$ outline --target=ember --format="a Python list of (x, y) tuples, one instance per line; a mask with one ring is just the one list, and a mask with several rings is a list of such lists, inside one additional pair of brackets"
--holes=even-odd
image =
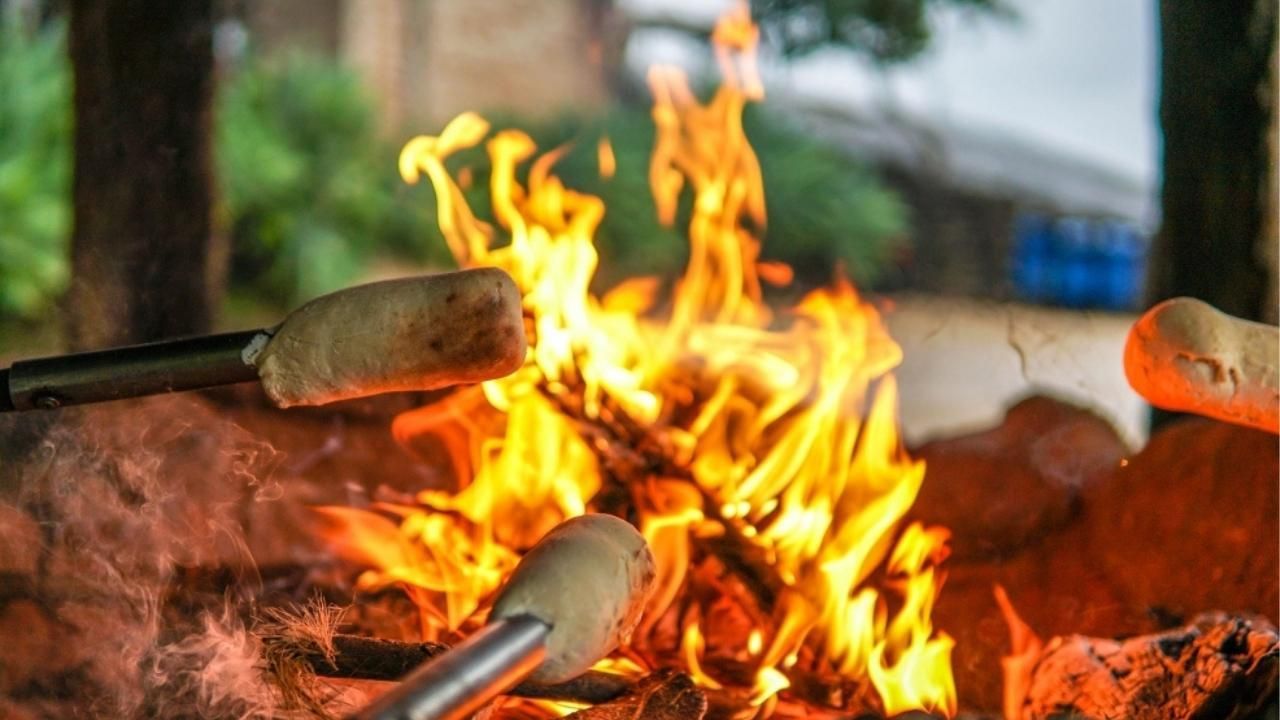
[[(685, 188), (694, 196), (688, 226), (691, 260), (660, 320), (654, 280), (636, 278), (597, 298), (589, 288), (598, 260), (592, 236), (606, 209), (600, 199), (565, 188), (552, 171), (564, 148), (540, 154), (529, 137), (516, 129), (496, 132), (477, 114), (460, 115), (437, 136), (413, 138), (401, 153), (400, 172), (411, 184), (425, 175), (436, 189), (439, 224), (460, 266), (496, 266), (512, 274), (523, 293), (531, 346), (525, 366), (513, 374), (397, 417), (393, 432), (404, 443), (432, 436), (448, 448), (459, 490), (423, 490), (414, 505), (384, 503), (366, 511), (330, 507), (321, 511), (335, 523), (327, 536), (349, 556), (372, 568), (359, 579), (362, 589), (403, 586), (418, 605), (426, 641), (476, 628), (487, 611), (486, 602), (530, 546), (554, 524), (592, 509), (631, 518), (641, 529), (658, 559), (657, 588), (627, 654), (600, 667), (629, 674), (678, 667), (705, 689), (769, 711), (796, 703), (892, 713), (916, 709), (955, 713), (949, 637), (934, 630), (931, 617), (949, 533), (944, 528), (902, 524), (924, 478), (924, 465), (905, 455), (897, 432), (894, 369), (901, 355), (876, 312), (845, 280), (808, 295), (778, 321), (762, 300), (761, 279), (787, 275), (760, 269), (759, 253), (766, 218), (761, 172), (741, 124), (743, 108), (764, 94), (753, 60), (757, 34), (743, 7), (721, 20), (713, 36), (724, 83), (707, 104), (697, 100), (680, 71), (660, 66), (649, 73), (658, 136), (647, 173), (663, 222), (673, 224)], [(475, 217), (446, 161), (483, 142), (491, 163), (490, 194), (496, 227)], [(600, 144), (601, 173), (613, 173), (613, 156)]]

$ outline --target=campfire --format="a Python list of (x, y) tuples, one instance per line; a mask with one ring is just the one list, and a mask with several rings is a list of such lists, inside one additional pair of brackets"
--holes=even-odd
[[(907, 449), (899, 432), (896, 369), (903, 355), (874, 304), (835, 267), (828, 286), (800, 293), (787, 265), (769, 260), (764, 176), (743, 127), (743, 110), (765, 96), (755, 56), (759, 33), (744, 3), (723, 16), (712, 34), (720, 84), (704, 101), (679, 69), (655, 66), (648, 74), (656, 139), (646, 167), (618, 161), (607, 138), (591, 138), (602, 175), (645, 173), (662, 223), (685, 232), (689, 259), (680, 278), (634, 277), (599, 292), (596, 232), (609, 207), (560, 181), (555, 168), (571, 147), (539, 148), (527, 133), (468, 112), (403, 146), (398, 166), (405, 183), (430, 185), (440, 230), (461, 271), (358, 286), (313, 300), (272, 328), (13, 364), (0, 380), (0, 646), (0, 717), (401, 717), (387, 703), (454, 704), (479, 720), (571, 717), (575, 720), (969, 718), (1274, 718), (1280, 639), (1275, 627), (1280, 404), (1276, 328), (1236, 319), (1186, 297), (1159, 305), (1133, 325), (1124, 361), (1132, 386), (1158, 405), (1204, 415), (1159, 432), (1137, 452), (1101, 416), (1041, 395), (1013, 404), (1000, 426)], [(79, 410), (70, 405), (251, 380), (261, 386)], [(121, 363), (134, 374), (112, 383)]]
[[(520, 556), (557, 523), (590, 510), (618, 515), (640, 527), (656, 558), (658, 584), (626, 651), (600, 666), (635, 679), (661, 669), (679, 669), (730, 709), (785, 713), (804, 706), (897, 713), (917, 709), (954, 714), (956, 703), (949, 658), (952, 640), (932, 627), (931, 612), (942, 583), (948, 530), (903, 522), (925, 476), (925, 466), (906, 455), (897, 433), (894, 368), (902, 356), (874, 308), (843, 278), (777, 314), (763, 301), (763, 285), (787, 285), (789, 268), (760, 258), (766, 218), (762, 174), (741, 124), (744, 106), (763, 96), (753, 57), (758, 34), (744, 8), (721, 20), (713, 36), (723, 83), (707, 103), (700, 102), (679, 70), (656, 66), (649, 77), (658, 136), (647, 171), (663, 223), (675, 223), (688, 196), (689, 265), (664, 302), (655, 277), (628, 280), (598, 298), (590, 289), (598, 258), (592, 236), (606, 209), (600, 200), (565, 187), (554, 174), (563, 147), (542, 152), (519, 129), (496, 130), (475, 113), (457, 117), (437, 136), (414, 137), (403, 149), (399, 170), (410, 184), (424, 177), (434, 185), (441, 229), (461, 267), (502, 267), (522, 290), (531, 351), (522, 369), (395, 418), (393, 433), (404, 446), (436, 441), (447, 448), (457, 488), (423, 490), (409, 503), (381, 502), (368, 510), (327, 507), (328, 537), (345, 555), (367, 566), (359, 588), (403, 587), (418, 607), (423, 638), (433, 642), (473, 631)], [(489, 156), (492, 221), (480, 220), (465, 202), (461, 186), (471, 169), (449, 169), (459, 152), (483, 146)], [(512, 712), (533, 712), (527, 701)]]

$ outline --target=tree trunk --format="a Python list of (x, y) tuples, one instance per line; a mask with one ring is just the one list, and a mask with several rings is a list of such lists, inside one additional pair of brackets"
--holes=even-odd
[(70, 50), (75, 79), (74, 224), (71, 253), (72, 280), (67, 299), (69, 345), (77, 349), (141, 342), (209, 331), (220, 274), (211, 249), (212, 172), (210, 155), (213, 76), (212, 0), (75, 0), (71, 1)]
[(1271, 108), (1267, 90), (1270, 62), (1276, 36), (1276, 6), (1274, 0), (1161, 0), (1160, 118), (1164, 141), (1162, 207), (1163, 223), (1154, 245), (1149, 299), (1154, 303), (1180, 294), (1197, 297), (1232, 315), (1257, 320), (1266, 316), (1267, 267), (1259, 249), (1269, 205), (1265, 197), (1269, 167), (1267, 138)]

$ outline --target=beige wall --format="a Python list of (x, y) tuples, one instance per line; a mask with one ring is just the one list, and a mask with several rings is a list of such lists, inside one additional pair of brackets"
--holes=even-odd
[(246, 19), (256, 48), (268, 53), (274, 53), (295, 48), (328, 55), (336, 54), (338, 48), (341, 10), (343, 0), (256, 0), (245, 4)]
[(359, 73), (378, 100), (383, 128), (392, 132), (433, 130), (463, 110), (509, 110), (532, 115), (551, 115), (566, 107), (587, 108), (603, 106), (609, 96), (609, 72), (601, 58), (615, 41), (610, 35), (614, 17), (606, 0), (272, 0), (253, 4), (249, 20), (257, 44), (271, 53), (299, 45), (339, 56)]
[(444, 122), (463, 111), (504, 109), (537, 115), (551, 114), (565, 107), (597, 107), (607, 100), (607, 85), (599, 57), (601, 52), (602, 3), (585, 0), (416, 0), (422, 37), (413, 44), (411, 55), (415, 91), (410, 115), (433, 125)]
[(403, 127), (406, 87), (411, 76), (406, 67), (407, 54), (406, 43), (410, 28), (412, 0), (344, 0), (340, 17), (339, 38), (339, 52), (344, 61), (356, 70), (379, 105), (380, 127), (387, 132), (394, 132)]

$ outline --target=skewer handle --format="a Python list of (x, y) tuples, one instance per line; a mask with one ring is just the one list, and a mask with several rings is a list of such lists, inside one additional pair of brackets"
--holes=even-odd
[(15, 362), (9, 369), (0, 369), (0, 411), (44, 409), (210, 387), (258, 380), (258, 374), (247, 353), (266, 342), (270, 336), (266, 330), (252, 330), (153, 343)]
[(402, 682), (352, 718), (352, 720), (460, 720), (468, 717), (496, 696), (508, 690), (536, 669), (546, 655), (546, 641), (551, 628), (541, 620), (528, 615), (520, 615), (492, 622), (449, 651), (414, 670)]

